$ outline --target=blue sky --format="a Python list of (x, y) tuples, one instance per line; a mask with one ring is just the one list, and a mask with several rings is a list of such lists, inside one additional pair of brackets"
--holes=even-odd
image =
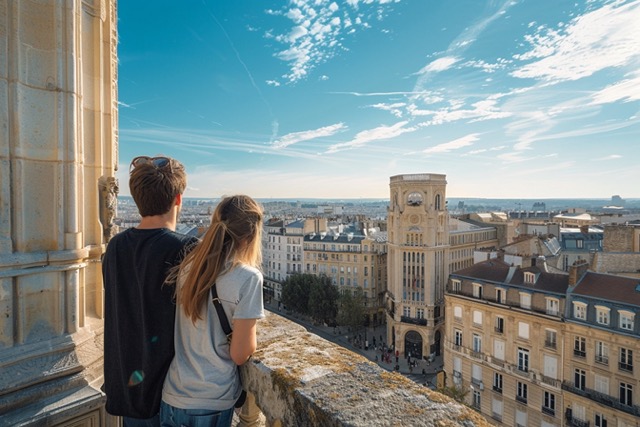
[(170, 155), (187, 166), (189, 181), (186, 197), (216, 197), (242, 192), (258, 198), (389, 198), (389, 177), (402, 173), (446, 173), (448, 197), (527, 198), (608, 198), (617, 193), (626, 199), (640, 196), (640, 1), (569, 1), (387, 0), (195, 1), (118, 1), (119, 61), (119, 150), (121, 194), (128, 194), (128, 162), (136, 155)]

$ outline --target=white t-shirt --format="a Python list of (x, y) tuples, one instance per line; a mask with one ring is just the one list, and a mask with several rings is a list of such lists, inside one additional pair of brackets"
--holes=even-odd
[[(225, 410), (233, 407), (241, 392), (241, 386), (237, 366), (230, 357), (230, 348), (209, 293), (208, 302), (201, 315), (202, 318), (194, 324), (179, 306), (176, 311), (175, 334), (175, 354), (164, 382), (162, 398), (169, 405), (183, 409), (200, 409)], [(241, 265), (218, 277), (216, 284), (217, 293), (233, 330), (233, 319), (258, 319), (264, 317), (262, 287), (263, 277), (259, 270), (249, 266)], [(182, 286), (179, 278), (176, 286)]]

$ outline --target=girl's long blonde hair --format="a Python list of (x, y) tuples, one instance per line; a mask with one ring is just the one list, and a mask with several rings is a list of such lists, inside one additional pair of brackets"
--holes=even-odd
[(182, 307), (185, 313), (194, 323), (201, 318), (200, 312), (208, 298), (210, 289), (220, 275), (226, 271), (240, 264), (244, 264), (260, 268), (262, 260), (261, 237), (262, 233), (263, 211), (259, 204), (250, 197), (245, 195), (235, 195), (222, 198), (212, 215), (211, 224), (198, 244), (185, 257), (181, 263), (176, 269), (173, 278), (183, 276), (181, 282), (182, 286), (177, 291), (178, 305)]

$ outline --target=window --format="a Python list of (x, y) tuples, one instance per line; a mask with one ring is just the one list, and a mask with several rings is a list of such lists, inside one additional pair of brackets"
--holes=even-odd
[(574, 313), (574, 318), (580, 320), (586, 320), (586, 311), (587, 305), (584, 303), (579, 302), (575, 302), (573, 303)]
[(524, 282), (528, 284), (534, 284), (535, 282), (535, 274), (531, 272), (524, 272)]
[(609, 352), (607, 344), (604, 342), (598, 341), (596, 342), (595, 351), (595, 362), (607, 365), (608, 363), (608, 354)]
[(554, 394), (547, 391), (545, 391), (543, 397), (543, 405), (542, 409), (543, 413), (546, 413), (550, 415), (555, 415), (555, 396)]
[(557, 333), (555, 330), (547, 329), (545, 331), (545, 347), (555, 349), (557, 345)]
[(500, 340), (494, 340), (494, 348), (493, 357), (496, 359), (501, 360), (505, 360), (505, 342)]
[(528, 349), (518, 348), (518, 366), (517, 364), (518, 370), (519, 370), (523, 372), (528, 372), (529, 364), (529, 353)]
[(610, 391), (609, 390), (609, 379), (607, 376), (597, 375), (599, 374), (594, 374), (594, 380), (595, 390), (600, 393), (604, 394), (609, 395)]
[(520, 295), (520, 304), (521, 308), (528, 309), (532, 308), (531, 307), (531, 294), (521, 292)]
[(584, 337), (576, 336), (574, 340), (574, 356), (583, 358), (586, 357), (586, 340)]
[(586, 373), (584, 370), (576, 368), (574, 372), (574, 387), (584, 391), (586, 386)]
[(631, 384), (620, 382), (619, 395), (619, 402), (624, 405), (631, 406), (633, 405), (632, 397), (633, 395), (633, 387)]
[(424, 309), (416, 309), (416, 317), (419, 319), (424, 319)]
[(528, 387), (526, 383), (518, 381), (517, 383), (516, 392), (516, 400), (523, 403), (527, 403)]
[(528, 426), (527, 419), (527, 413), (524, 411), (517, 409), (516, 410), (516, 427), (524, 427)]
[(473, 283), (473, 297), (477, 298), (482, 299), (483, 292), (482, 285), (475, 283)]
[(483, 314), (481, 311), (475, 310), (473, 312), (473, 324), (476, 326), (481, 326), (483, 322)]
[(546, 298), (546, 314), (556, 316), (559, 314), (559, 300), (554, 298)]
[(619, 365), (619, 369), (624, 371), (633, 372), (633, 350), (625, 348), (620, 348), (619, 357), (620, 355)]
[(477, 334), (473, 334), (473, 351), (479, 353), (482, 351), (482, 338), (481, 336)]
[(506, 290), (500, 288), (496, 288), (496, 301), (500, 303), (505, 303)]
[(610, 321), (610, 310), (608, 307), (600, 306), (595, 306), (596, 310), (596, 321), (598, 324), (605, 325), (609, 325)]
[(454, 317), (456, 321), (461, 321), (462, 319), (462, 307), (458, 306), (454, 306)]
[(480, 391), (476, 390), (474, 390), (473, 393), (473, 399), (472, 406), (476, 409), (480, 409), (481, 407), (481, 398)]
[(495, 374), (494, 372), (493, 383), (493, 390), (499, 393), (502, 393), (503, 385), (503, 378), (502, 374), (496, 372)]
[(461, 292), (461, 281), (459, 280), (453, 280), (452, 278), (452, 292), (457, 293)]
[(504, 318), (499, 316), (498, 315), (495, 319), (495, 332), (500, 333), (504, 333)]
[(496, 399), (494, 398), (492, 401), (492, 417), (498, 421), (502, 421), (503, 408), (503, 404), (502, 400)]
[(525, 322), (518, 322), (518, 337), (524, 339), (528, 340), (529, 338), (529, 324)]
[(458, 330), (455, 330), (455, 335), (454, 340), (455, 338), (454, 344), (457, 346), (462, 346), (462, 340), (463, 338), (462, 331)]
[(410, 317), (411, 315), (411, 308), (409, 306), (405, 306), (404, 308), (403, 306), (403, 315), (406, 317)]
[(596, 412), (595, 415), (594, 426), (597, 427), (607, 427), (607, 421), (603, 414)]
[(629, 330), (633, 331), (634, 325), (634, 313), (627, 311), (619, 311), (619, 325), (620, 329)]

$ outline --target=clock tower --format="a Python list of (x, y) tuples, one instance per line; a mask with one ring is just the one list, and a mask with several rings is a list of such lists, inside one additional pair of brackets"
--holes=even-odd
[(444, 335), (444, 290), (449, 272), (449, 230), (448, 213), (446, 207), (446, 176), (442, 174), (409, 174), (390, 177), (390, 203), (388, 215), (388, 288), (386, 301), (388, 336), (390, 340), (402, 354), (417, 358), (427, 357), (431, 354), (439, 355)]

